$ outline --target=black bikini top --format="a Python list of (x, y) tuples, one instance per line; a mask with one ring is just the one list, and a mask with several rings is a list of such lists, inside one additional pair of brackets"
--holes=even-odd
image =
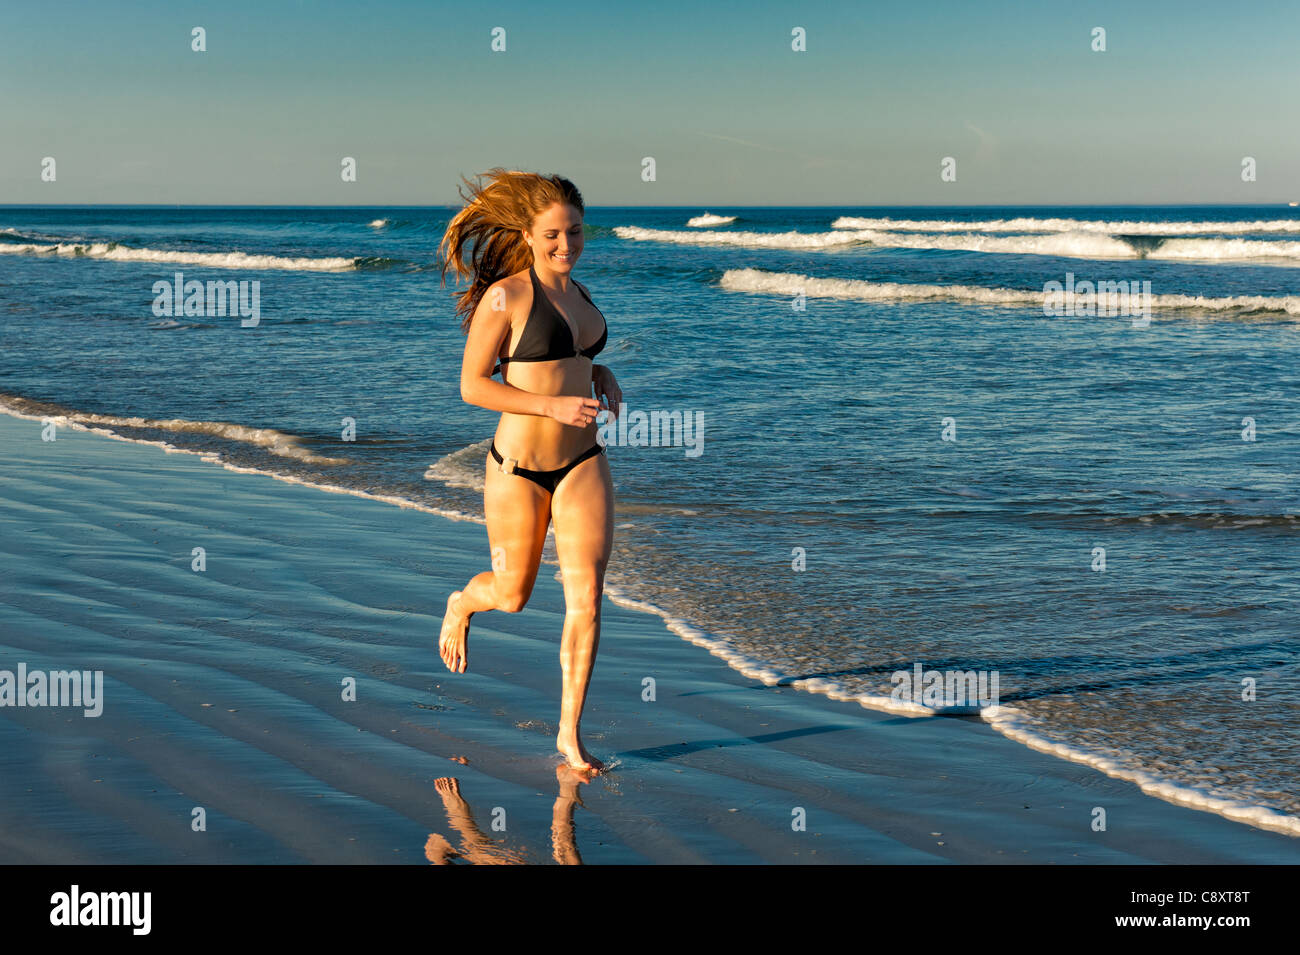
[[(607, 322), (600, 338), (595, 344), (585, 349), (577, 348), (569, 324), (550, 301), (532, 266), (529, 270), (533, 288), (533, 305), (514, 354), (500, 360), (492, 375), (497, 374), (508, 362), (533, 361), (546, 361), (581, 356), (593, 358), (605, 347), (608, 331)], [(594, 303), (579, 284), (578, 289), (585, 299), (595, 308)]]

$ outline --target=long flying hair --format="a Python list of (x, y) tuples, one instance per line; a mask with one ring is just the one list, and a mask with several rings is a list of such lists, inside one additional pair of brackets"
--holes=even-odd
[(546, 176), (496, 167), (477, 177), (477, 184), (462, 176), (470, 194), (458, 187), (461, 197), (468, 204), (450, 220), (439, 247), (442, 258), (441, 277), (444, 286), (448, 270), (471, 279), (470, 287), (457, 298), (456, 313), (462, 316), (461, 329), (467, 333), (476, 307), (489, 286), (500, 279), (532, 265), (532, 252), (520, 232), (530, 230), (537, 216), (556, 203), (572, 205), (585, 215), (585, 208), (580, 192), (570, 180), (557, 175)]

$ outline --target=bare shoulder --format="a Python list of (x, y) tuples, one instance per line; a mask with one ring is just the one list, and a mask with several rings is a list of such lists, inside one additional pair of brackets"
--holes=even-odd
[(531, 285), (526, 272), (505, 276), (491, 283), (484, 291), (480, 304), (484, 307), (497, 312), (505, 312), (508, 319), (513, 319), (518, 306), (531, 291)]
[(488, 291), (499, 289), (509, 295), (517, 294), (521, 290), (525, 288), (531, 288), (527, 271), (503, 276), (488, 287)]

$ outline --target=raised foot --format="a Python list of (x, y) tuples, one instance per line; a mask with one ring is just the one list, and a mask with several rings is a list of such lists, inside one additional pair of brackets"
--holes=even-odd
[(566, 758), (568, 766), (575, 770), (601, 772), (604, 768), (604, 764), (589, 753), (582, 744), (580, 740), (575, 737), (566, 739), (562, 736), (557, 739), (557, 750)]
[(439, 645), (440, 657), (451, 672), (465, 673), (467, 663), (467, 647), (470, 615), (462, 615), (459, 610), (458, 601), (463, 592), (457, 590), (449, 596), (440, 636)]

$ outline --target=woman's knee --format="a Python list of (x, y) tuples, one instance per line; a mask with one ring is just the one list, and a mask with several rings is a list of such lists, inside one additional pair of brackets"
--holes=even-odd
[(503, 580), (498, 574), (495, 585), (496, 609), (509, 613), (518, 613), (524, 608), (531, 594), (531, 587), (526, 585), (521, 581), (507, 579)]
[(598, 614), (603, 593), (603, 580), (600, 574), (584, 574), (573, 580), (567, 575), (564, 582), (566, 613), (582, 616), (586, 618), (593, 618)]

